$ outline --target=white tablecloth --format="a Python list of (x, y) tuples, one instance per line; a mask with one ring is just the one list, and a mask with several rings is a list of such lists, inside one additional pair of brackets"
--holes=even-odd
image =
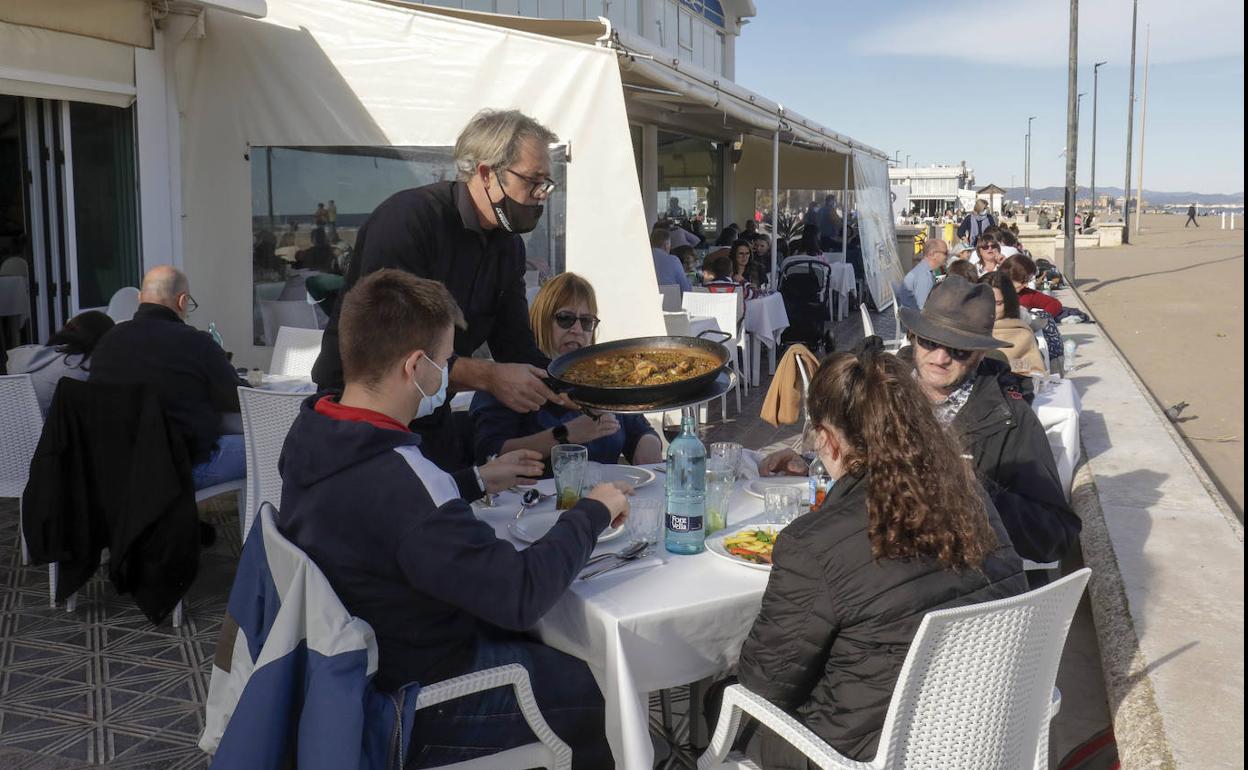
[[(662, 565), (630, 571), (626, 568), (585, 581), (578, 581), (539, 623), (536, 631), (544, 643), (587, 662), (605, 697), (607, 736), (619, 770), (650, 770), (653, 766), (653, 749), (649, 736), (649, 692), (701, 680), (733, 666), (758, 610), (769, 573), (731, 564), (707, 552), (694, 556), (677, 556), (657, 548)], [(519, 506), (516, 494), (498, 494), (495, 508), (476, 508), (479, 517), (493, 526), (499, 537), (518, 543), (506, 530)], [(738, 488), (730, 504), (729, 527), (761, 514), (763, 502)], [(663, 497), (663, 477), (661, 473), (653, 484), (637, 491), (638, 497)], [(621, 549), (627, 544), (620, 537), (599, 547), (598, 551)]]
[[(848, 302), (849, 294), (855, 290), (856, 284), (855, 275), (853, 266), (844, 262), (829, 264), (829, 290), (828, 294), (830, 315), (835, 322), (848, 317)], [(839, 302), (834, 303), (833, 298), (839, 296)]]
[(745, 316), (744, 327), (749, 336), (747, 350), (750, 362), (748, 375), (753, 386), (760, 382), (760, 343), (769, 346), (772, 370), (774, 370), (776, 353), (782, 333), (790, 325), (782, 295), (774, 293), (770, 295), (750, 300), (745, 303)]
[(1077, 392), (1071, 380), (1063, 379), (1057, 382), (1045, 384), (1038, 388), (1032, 406), (1045, 431), (1055, 458), (1060, 479), (1068, 498), (1071, 491), (1074, 469), (1081, 456), (1079, 429), (1081, 405)]

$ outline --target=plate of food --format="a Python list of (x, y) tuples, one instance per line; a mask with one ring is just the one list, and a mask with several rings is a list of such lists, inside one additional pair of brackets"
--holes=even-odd
[[(535, 511), (531, 508), (520, 518), (511, 522), (508, 526), (508, 531), (520, 541), (531, 544), (543, 537), (555, 524), (563, 512), (552, 510), (539, 510)], [(598, 538), (598, 542), (604, 542), (612, 540), (622, 535), (626, 527), (608, 527)]]
[(772, 551), (784, 525), (773, 522), (765, 522), (718, 533), (707, 539), (706, 547), (709, 552), (736, 564), (757, 570), (771, 571)]
[(796, 488), (804, 494), (809, 490), (809, 479), (805, 476), (767, 476), (750, 481), (745, 487), (745, 492), (761, 499), (765, 498), (765, 489), (773, 487), (789, 487)]

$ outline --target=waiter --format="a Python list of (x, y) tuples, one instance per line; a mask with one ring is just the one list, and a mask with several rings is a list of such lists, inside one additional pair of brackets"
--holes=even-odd
[[(359, 231), (345, 283), (347, 291), (365, 275), (384, 268), (401, 269), (444, 284), (462, 309), (467, 327), (456, 331), (448, 375), (450, 391), (485, 390), (516, 412), (534, 412), (548, 400), (563, 403), (543, 382), (549, 361), (537, 347), (529, 322), (524, 277), (526, 266), (518, 235), (534, 230), (554, 185), (548, 146), (558, 141), (554, 133), (517, 110), (482, 110), (464, 128), (453, 147), (458, 181), (437, 183), (396, 193), (380, 204)], [(453, 427), (449, 403), (441, 403), (434, 412), (411, 425), (422, 437), (422, 453), (448, 471), (465, 465), (465, 443)], [(342, 391), (343, 381), (338, 332), (339, 301), (325, 331), (313, 378), (321, 391)], [(494, 361), (470, 357), (484, 343), (488, 343)]]

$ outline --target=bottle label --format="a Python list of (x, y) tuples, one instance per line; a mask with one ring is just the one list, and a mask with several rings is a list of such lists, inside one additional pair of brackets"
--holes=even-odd
[(682, 516), (669, 513), (666, 516), (666, 528), (670, 531), (681, 533), (699, 532), (703, 529), (704, 516)]

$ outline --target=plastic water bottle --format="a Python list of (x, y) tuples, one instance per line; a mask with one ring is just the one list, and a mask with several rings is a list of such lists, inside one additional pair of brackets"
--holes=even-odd
[(678, 554), (697, 554), (704, 550), (705, 531), (704, 527), (706, 503), (705, 485), (706, 449), (695, 433), (692, 414), (687, 412), (682, 419), (681, 432), (670, 443), (666, 460), (666, 493), (665, 546), (668, 551)]
[(208, 333), (216, 344), (224, 349), (224, 343), (222, 335), (219, 332), (215, 323), (216, 322), (209, 322)]
[(815, 511), (822, 505), (825, 498), (832, 485), (832, 480), (821, 460), (817, 456), (809, 466), (808, 477), (809, 491), (808, 502), (810, 511)]
[(1063, 342), (1063, 353), (1064, 357), (1063, 364), (1064, 370), (1070, 372), (1074, 367), (1074, 363), (1076, 358), (1078, 345), (1073, 339), (1067, 338)]

